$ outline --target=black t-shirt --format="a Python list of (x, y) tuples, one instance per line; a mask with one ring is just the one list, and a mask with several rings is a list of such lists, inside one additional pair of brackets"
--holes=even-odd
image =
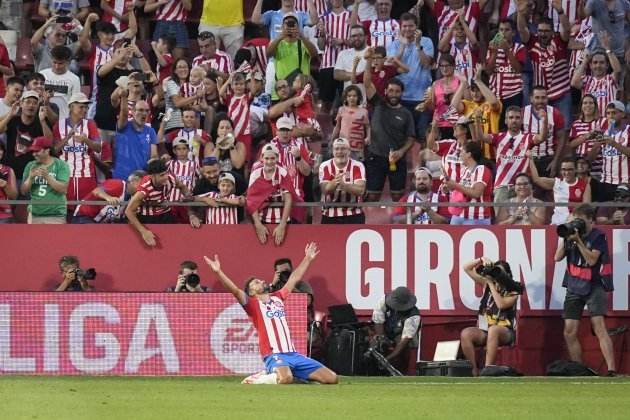
[(15, 116), (9, 122), (6, 133), (7, 139), (6, 164), (14, 169), (17, 179), (22, 179), (24, 169), (28, 162), (34, 159), (31, 152), (27, 150), (32, 144), (34, 138), (44, 135), (40, 121), (36, 118), (30, 125), (24, 124), (20, 116)]
[(137, 70), (115, 68), (103, 77), (97, 77), (98, 91), (96, 113), (94, 119), (99, 129), (114, 131), (116, 130), (116, 123), (118, 115), (118, 111), (112, 107), (111, 100), (112, 94), (117, 87), (116, 82), (119, 77), (126, 76)]
[(382, 99), (378, 95), (374, 95), (370, 101), (374, 108), (371, 120), (371, 141), (368, 146), (368, 150), (371, 154), (382, 157), (388, 157), (391, 149), (397, 150), (403, 147), (409, 137), (415, 137), (415, 127), (413, 117), (410, 111), (403, 107), (391, 107)]

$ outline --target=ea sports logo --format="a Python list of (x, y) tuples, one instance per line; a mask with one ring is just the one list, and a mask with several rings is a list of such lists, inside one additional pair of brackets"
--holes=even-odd
[(224, 367), (234, 373), (241, 374), (250, 373), (261, 370), (264, 366), (259, 352), (258, 337), (254, 327), (248, 318), (241, 305), (237, 303), (230, 306), (223, 310), (215, 320), (212, 326), (210, 334), (210, 343), (213, 354)]

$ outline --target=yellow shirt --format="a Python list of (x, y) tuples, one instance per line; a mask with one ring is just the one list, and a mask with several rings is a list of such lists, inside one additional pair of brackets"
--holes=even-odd
[[(462, 102), (464, 106), (464, 116), (469, 117), (475, 109), (481, 107), (482, 111), (482, 122), (483, 132), (486, 134), (495, 134), (499, 132), (499, 119), (501, 114), (502, 106), (501, 101), (498, 101), (499, 106), (498, 110), (494, 111), (493, 112), (492, 107), (486, 100), (480, 104), (473, 101), (465, 100), (465, 98)], [(483, 154), (486, 159), (495, 159), (494, 146), (485, 142), (483, 145)]]
[(244, 23), (243, 12), (243, 0), (204, 0), (203, 5), (203, 10), (200, 22), (202, 24), (214, 26), (230, 26), (239, 25)]

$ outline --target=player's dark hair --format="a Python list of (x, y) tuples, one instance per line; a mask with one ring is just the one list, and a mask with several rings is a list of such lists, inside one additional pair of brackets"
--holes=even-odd
[(249, 290), (251, 282), (257, 278), (253, 276), (250, 276), (246, 281), (243, 289), (244, 291), (247, 296), (250, 296)]

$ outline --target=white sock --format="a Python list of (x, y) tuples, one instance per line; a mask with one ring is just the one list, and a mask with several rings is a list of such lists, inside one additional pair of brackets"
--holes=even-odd
[(268, 374), (262, 375), (253, 381), (253, 384), (277, 384), (278, 382), (277, 374), (275, 373), (270, 373), (272, 374)]

